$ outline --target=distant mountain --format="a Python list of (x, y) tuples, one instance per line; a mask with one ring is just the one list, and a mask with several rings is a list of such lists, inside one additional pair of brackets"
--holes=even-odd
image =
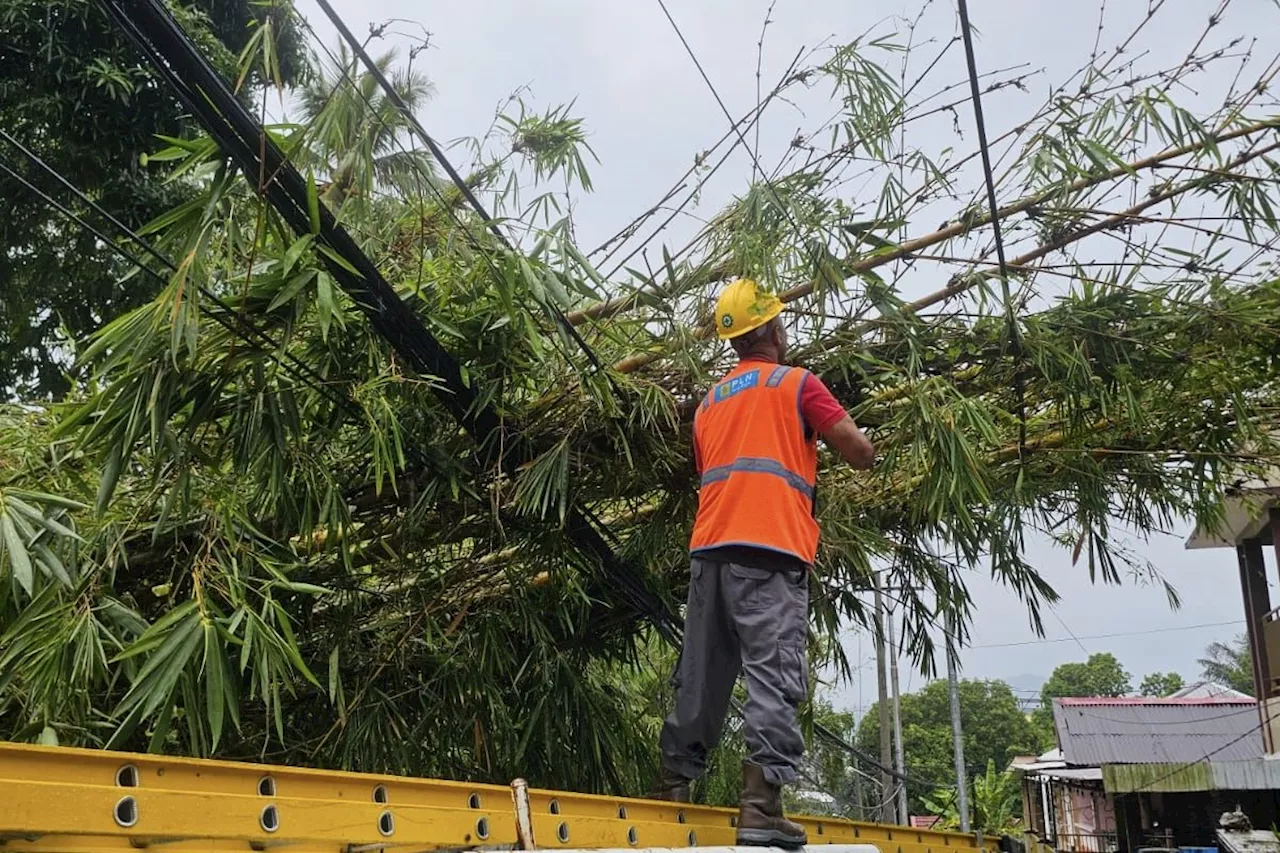
[(1008, 677), (1001, 679), (1011, 687), (1017, 694), (1028, 696), (1039, 696), (1040, 691), (1047, 679), (1043, 676), (1031, 674), (1022, 674), (1016, 676)]
[(1020, 707), (1024, 712), (1029, 712), (1039, 707), (1040, 701), (1040, 691), (1046, 679), (1041, 676), (1030, 674), (1023, 674), (1003, 679), (1010, 687), (1017, 698)]

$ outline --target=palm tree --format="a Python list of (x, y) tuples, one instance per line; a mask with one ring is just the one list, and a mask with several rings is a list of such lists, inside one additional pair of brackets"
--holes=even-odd
[[(341, 42), (334, 63), (317, 63), (317, 73), (299, 93), (300, 123), (306, 126), (306, 149), (297, 155), (327, 179), (326, 202), (338, 205), (354, 195), (366, 197), (376, 188), (384, 188), (403, 196), (422, 194), (427, 180), (434, 180), (434, 164), (429, 152), (412, 147), (407, 137), (408, 121), (386, 94), (370, 72), (362, 70), (362, 63)], [(423, 73), (393, 66), (396, 51), (390, 49), (375, 60), (378, 69), (390, 79), (399, 98), (415, 113), (435, 94), (434, 86)]]
[(1212, 643), (1205, 649), (1205, 656), (1197, 661), (1202, 667), (1202, 674), (1207, 680), (1227, 686), (1233, 689), (1250, 695), (1254, 694), (1254, 685), (1251, 654), (1247, 637), (1241, 634), (1231, 644), (1218, 641)]

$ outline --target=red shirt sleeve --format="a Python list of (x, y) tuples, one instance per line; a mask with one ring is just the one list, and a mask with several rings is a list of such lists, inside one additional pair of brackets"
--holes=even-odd
[(816, 374), (808, 373), (803, 381), (800, 394), (800, 408), (805, 421), (809, 428), (820, 434), (841, 420), (847, 413)]

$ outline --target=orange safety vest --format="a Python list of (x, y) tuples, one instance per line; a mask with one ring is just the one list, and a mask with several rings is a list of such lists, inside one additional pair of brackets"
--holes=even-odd
[(800, 408), (800, 393), (810, 373), (802, 369), (748, 360), (740, 364), (710, 390), (694, 417), (694, 438), (701, 465), (699, 504), (690, 545), (691, 553), (724, 546), (751, 546), (793, 556), (812, 566), (817, 552), (819, 529), (814, 514), (817, 461), (817, 435), (809, 435)]

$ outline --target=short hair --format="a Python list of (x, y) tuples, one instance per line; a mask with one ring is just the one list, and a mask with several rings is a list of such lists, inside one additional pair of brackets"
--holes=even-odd
[(762, 326), (734, 338), (730, 339), (730, 344), (739, 356), (743, 355), (748, 352), (763, 339), (771, 333), (779, 319), (774, 317)]

